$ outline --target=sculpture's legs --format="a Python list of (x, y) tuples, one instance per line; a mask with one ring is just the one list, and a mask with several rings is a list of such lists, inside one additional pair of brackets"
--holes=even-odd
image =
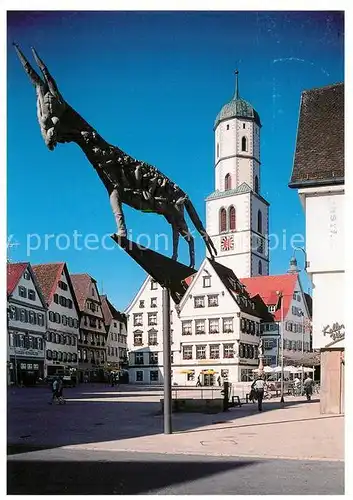
[(179, 231), (182, 236), (187, 242), (189, 247), (190, 267), (194, 268), (195, 264), (194, 240), (194, 239), (191, 234), (185, 221), (186, 220), (183, 220), (180, 231)]
[(118, 190), (114, 189), (110, 195), (110, 201), (111, 207), (116, 221), (117, 229), (117, 233), (116, 231), (117, 236), (123, 237), (127, 237), (127, 232), (125, 223), (125, 219), (122, 208), (122, 204), (119, 195)]
[(178, 256), (178, 250), (179, 234), (178, 229), (173, 225), (172, 224), (173, 240), (173, 253), (172, 258), (173, 260), (177, 260)]

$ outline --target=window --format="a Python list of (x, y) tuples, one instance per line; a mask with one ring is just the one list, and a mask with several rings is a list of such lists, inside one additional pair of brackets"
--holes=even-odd
[(229, 130), (229, 124), (226, 125), (226, 130)]
[(273, 312), (275, 312), (276, 308), (276, 306), (275, 305), (271, 305), (269, 306), (268, 307), (268, 311), (272, 313)]
[(35, 301), (36, 299), (36, 294), (34, 290), (30, 289), (28, 291), (28, 298), (31, 300)]
[(19, 286), (19, 296), (25, 298), (27, 297), (27, 291), (25, 287), (21, 286)]
[(236, 213), (234, 205), (229, 208), (229, 227), (230, 231), (235, 231), (236, 229)]
[(206, 288), (211, 287), (211, 277), (209, 276), (204, 276), (203, 279), (203, 287)]
[(219, 156), (219, 144), (218, 142), (216, 147), (217, 153), (217, 159)]
[(54, 294), (53, 298), (54, 302), (58, 304), (59, 302), (59, 298), (58, 294)]
[(242, 125), (243, 130), (244, 129), (245, 129), (246, 126), (244, 122)]
[(245, 136), (243, 136), (241, 142), (241, 150), (246, 152), (247, 150), (247, 140)]
[(255, 178), (254, 187), (255, 193), (259, 193), (259, 184), (258, 177), (256, 174)]
[(208, 295), (208, 307), (214, 307), (218, 306), (218, 295)]
[(215, 345), (210, 345), (210, 359), (219, 359), (220, 357), (220, 345), (218, 344), (213, 344)]
[(258, 274), (261, 275), (262, 275), (262, 263), (259, 259), (258, 266)]
[(158, 345), (157, 336), (157, 332), (156, 330), (152, 330), (148, 332), (148, 345)]
[(244, 344), (240, 343), (239, 346), (239, 356), (240, 358), (244, 358), (245, 356), (244, 348)]
[(182, 335), (191, 335), (192, 333), (192, 321), (188, 320), (189, 321), (182, 321)]
[(185, 345), (182, 347), (183, 355), (183, 360), (191, 360), (193, 357), (193, 346), (191, 345)]
[(151, 300), (151, 307), (153, 308), (157, 307), (157, 297), (152, 297)]
[(143, 380), (143, 371), (136, 371), (136, 382), (142, 382)]
[(133, 322), (134, 326), (142, 326), (143, 322), (142, 317), (142, 313), (135, 313), (133, 316)]
[(134, 345), (137, 346), (141, 345), (143, 344), (142, 337), (142, 332), (134, 332)]
[(67, 299), (67, 307), (70, 309), (74, 308), (73, 307), (73, 303), (71, 299)]
[(275, 348), (275, 341), (272, 339), (264, 339), (263, 343), (264, 349), (268, 350), (273, 348), (274, 346)]
[(135, 363), (135, 365), (143, 365), (144, 363), (144, 358), (143, 353), (134, 353)]
[(197, 319), (196, 321), (195, 319), (195, 333), (198, 334), (205, 334), (205, 320), (201, 319)]
[(219, 333), (219, 320), (218, 318), (216, 319), (209, 319), (209, 333)]
[(225, 191), (232, 189), (232, 181), (231, 176), (228, 172), (228, 174), (226, 174), (225, 179)]
[(151, 280), (151, 290), (156, 290), (158, 288), (158, 284), (155, 280)]
[(44, 326), (44, 314), (40, 313), (38, 313), (37, 316), (37, 324), (40, 326)]
[(9, 319), (16, 319), (16, 314), (17, 308), (14, 306), (9, 306)]
[(232, 333), (233, 331), (233, 318), (223, 318), (223, 332), (226, 333)]
[(152, 370), (154, 371), (150, 371), (150, 380), (151, 382), (155, 382), (159, 380), (159, 374), (158, 370)]
[(62, 315), (61, 320), (63, 325), (66, 326), (68, 321), (67, 318), (67, 316), (66, 315)]
[(234, 358), (234, 344), (223, 344), (223, 357), (228, 359), (230, 358)]
[(155, 312), (151, 313), (148, 313), (148, 326), (158, 325), (157, 324), (157, 313)]
[(140, 300), (139, 302), (139, 306), (140, 308), (144, 308), (145, 306), (145, 300)]
[(189, 370), (191, 371), (187, 373), (187, 381), (194, 381), (195, 377), (195, 370)]
[(36, 317), (34, 311), (29, 311), (28, 315), (29, 317), (29, 323), (31, 324), (35, 324), (36, 322)]
[(258, 233), (262, 233), (262, 213), (259, 209), (258, 211), (257, 218), (257, 227)]
[(205, 297), (203, 296), (197, 296), (199, 297), (194, 297), (194, 307), (197, 308), (201, 308), (205, 307)]
[(27, 280), (30, 280), (30, 273), (27, 271), (25, 271), (23, 275), (23, 278)]
[(149, 355), (149, 364), (153, 364), (157, 365), (158, 363), (158, 352), (150, 352)]
[(227, 230), (227, 215), (226, 210), (225, 208), (221, 208), (219, 214), (219, 228), (220, 232), (226, 232)]
[(46, 353), (46, 356), (48, 360), (51, 360), (52, 358), (52, 350), (48, 349)]
[(27, 310), (23, 309), (20, 309), (20, 321), (23, 322), (27, 322), (28, 315)]
[(206, 359), (206, 345), (196, 345), (196, 359)]

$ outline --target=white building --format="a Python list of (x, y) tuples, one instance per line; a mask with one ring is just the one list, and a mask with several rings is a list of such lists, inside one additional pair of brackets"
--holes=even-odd
[(267, 309), (259, 297), (250, 298), (241, 282), (237, 278), (231, 269), (227, 268), (215, 261), (205, 259), (196, 275), (194, 275), (190, 285), (178, 307), (182, 327), (174, 337), (177, 349), (174, 354), (173, 365), (173, 383), (180, 385), (195, 385), (198, 379), (202, 385), (212, 385), (219, 384), (226, 380), (233, 382), (247, 381), (251, 379), (254, 370), (258, 365), (258, 349), (261, 320), (272, 320), (271, 315), (267, 313)]
[[(275, 324), (271, 323), (262, 325), (262, 334), (264, 342), (264, 364), (271, 366), (275, 366), (280, 364), (280, 346), (281, 348), (280, 330), (281, 320), (283, 316), (284, 357), (287, 364), (291, 364), (291, 360), (301, 359), (303, 354), (311, 351), (311, 313), (305, 293), (303, 290), (298, 273), (288, 273), (283, 275), (255, 277), (241, 280), (244, 285), (251, 296), (259, 294), (268, 308), (268, 311), (274, 316)], [(281, 303), (277, 292), (281, 292), (283, 298)]]
[[(147, 277), (137, 294), (125, 312), (128, 319), (129, 380), (131, 383), (152, 384), (161, 384), (163, 381), (163, 331), (162, 327), (163, 321), (162, 287), (155, 281), (151, 277)], [(172, 360), (176, 350), (178, 347), (174, 340), (175, 332), (180, 329), (180, 322), (175, 311), (175, 305), (171, 299)]]
[(305, 212), (306, 228), (307, 271), (311, 277), (313, 288), (313, 349), (325, 349), (334, 341), (339, 341), (329, 349), (337, 351), (331, 353), (332, 366), (326, 365), (327, 358), (321, 372), (322, 398), (321, 396), (322, 411), (326, 413), (338, 413), (342, 411), (343, 390), (344, 344), (345, 326), (344, 301), (342, 292), (345, 288), (344, 275), (345, 246), (344, 223), (345, 186), (344, 181), (344, 85), (342, 83), (302, 92), (294, 165), (289, 186), (297, 189)]
[(38, 282), (40, 285), (48, 309), (45, 356), (44, 371), (44, 376), (51, 376), (57, 373), (63, 375), (77, 375), (78, 359), (79, 313), (78, 305), (76, 299), (70, 277), (66, 264), (62, 262), (63, 263), (43, 264), (32, 266)]
[(260, 117), (253, 107), (239, 96), (238, 81), (238, 75), (236, 75), (236, 87), (233, 99), (223, 106), (216, 119), (214, 127), (215, 135), (215, 190), (206, 200), (206, 229), (213, 241), (218, 252), (217, 261), (227, 267), (231, 268), (238, 278), (269, 274), (268, 239), (269, 217), (269, 204), (261, 195), (260, 131), (261, 127)]
[(7, 263), (7, 293), (8, 363), (8, 382), (27, 385), (34, 385), (39, 379), (44, 377), (44, 340), (47, 326), (46, 307), (45, 300), (30, 264), (26, 263)]
[(108, 299), (106, 295), (100, 295), (104, 320), (106, 331), (106, 358), (108, 371), (119, 371), (127, 367), (127, 333), (126, 316), (117, 310)]

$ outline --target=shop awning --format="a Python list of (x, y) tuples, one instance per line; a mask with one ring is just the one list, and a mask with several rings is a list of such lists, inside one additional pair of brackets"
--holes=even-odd
[(212, 369), (207, 369), (209, 370), (203, 370), (202, 369), (201, 374), (206, 374), (213, 375), (211, 374), (216, 374), (219, 372), (216, 372), (216, 371)]

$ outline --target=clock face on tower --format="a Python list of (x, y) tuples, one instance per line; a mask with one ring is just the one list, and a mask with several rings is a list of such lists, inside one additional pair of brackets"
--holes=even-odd
[(234, 241), (233, 236), (223, 236), (221, 239), (221, 251), (226, 251), (233, 250), (234, 248)]

